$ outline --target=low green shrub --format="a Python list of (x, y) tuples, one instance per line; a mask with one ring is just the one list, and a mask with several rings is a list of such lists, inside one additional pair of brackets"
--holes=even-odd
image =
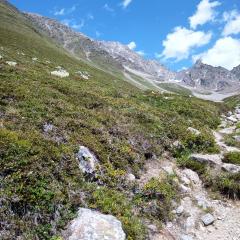
[(213, 189), (213, 190), (217, 190), (229, 198), (234, 199), (240, 199), (240, 173), (231, 174), (227, 173), (224, 173), (217, 176), (211, 180), (211, 185)]
[(223, 162), (228, 163), (239, 165), (240, 165), (240, 152), (229, 152), (225, 154), (224, 157)]
[(135, 215), (133, 211), (133, 207), (132, 203), (128, 200), (124, 194), (117, 191), (109, 189), (105, 187), (101, 187), (92, 192), (92, 196), (89, 200), (89, 208), (97, 209), (106, 214), (111, 214), (115, 216), (122, 222), (124, 231), (125, 231), (129, 240), (134, 239), (144, 240), (146, 233), (145, 228), (138, 216)]
[(157, 219), (161, 222), (165, 222), (170, 219), (171, 219), (172, 204), (172, 200), (178, 201), (177, 188), (178, 190), (177, 184), (175, 180), (175, 176), (165, 176), (162, 178), (152, 178), (144, 187), (142, 192), (144, 201), (143, 208), (144, 213), (149, 216), (153, 218)]
[(203, 163), (201, 163), (197, 161), (193, 160), (188, 157), (190, 156), (186, 154), (181, 157), (177, 159), (177, 162), (178, 166), (182, 167), (183, 168), (187, 168), (192, 169), (192, 170), (197, 172), (200, 175), (206, 174), (207, 172), (207, 165)]

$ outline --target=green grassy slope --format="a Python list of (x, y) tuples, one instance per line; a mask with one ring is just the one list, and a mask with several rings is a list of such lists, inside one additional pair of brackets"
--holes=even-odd
[[(159, 204), (160, 215), (144, 211), (149, 200), (144, 191), (153, 184), (133, 195), (135, 187), (125, 184), (124, 177), (125, 172), (131, 172), (138, 176), (147, 158), (154, 156), (161, 158), (163, 151), (176, 152), (171, 147), (172, 142), (179, 139), (184, 145), (184, 151), (214, 151), (213, 137), (208, 129), (218, 126), (219, 105), (183, 96), (174, 96), (167, 100), (164, 95), (152, 92), (142, 92), (121, 79), (94, 68), (74, 58), (34, 29), (19, 12), (0, 2), (0, 55), (4, 57), (0, 61), (0, 153), (1, 185), (0, 198), (2, 207), (0, 213), (2, 231), (0, 232), (2, 239), (15, 239), (18, 235), (25, 239), (54, 239), (74, 216), (78, 207), (82, 206), (96, 209), (117, 216), (122, 222), (129, 239), (145, 239), (142, 219), (147, 218), (160, 222), (168, 219), (170, 210), (168, 206), (171, 198), (175, 196), (172, 188)], [(98, 179), (92, 180), (85, 177), (79, 170), (75, 155), (80, 145), (88, 146), (96, 155), (102, 166), (103, 175)], [(62, 66), (70, 73), (70, 77), (61, 79), (50, 75), (57, 65)], [(200, 129), (202, 133), (199, 137), (194, 137), (185, 130), (190, 126)], [(52, 123), (55, 127), (53, 133), (43, 133), (43, 123)], [(91, 76), (89, 80), (83, 80), (75, 72), (80, 70), (88, 71)], [(160, 185), (168, 190), (172, 179), (166, 179)], [(15, 61), (19, 64), (15, 67), (7, 66), (6, 61)], [(39, 61), (33, 62), (32, 57), (37, 57)]]

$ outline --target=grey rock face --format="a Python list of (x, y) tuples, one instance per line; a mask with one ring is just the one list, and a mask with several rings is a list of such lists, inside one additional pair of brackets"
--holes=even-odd
[(96, 167), (98, 163), (98, 161), (94, 154), (90, 152), (90, 151), (87, 147), (81, 146), (80, 147), (76, 157), (79, 162), (79, 167), (82, 171), (84, 173), (93, 174), (96, 169)]
[(129, 49), (129, 47), (122, 44), (118, 42), (114, 42), (98, 41), (97, 43), (99, 47), (100, 48), (108, 52), (111, 56), (112, 57), (118, 61), (123, 65), (135, 70), (140, 71), (144, 73), (149, 74), (156, 78), (158, 80), (163, 81), (167, 81), (171, 79), (175, 79), (175, 73), (170, 71), (164, 66), (158, 62), (153, 60), (146, 60), (140, 56), (140, 55), (133, 51)]
[(72, 221), (63, 236), (65, 240), (125, 240), (126, 236), (122, 228), (121, 222), (111, 215), (104, 215), (99, 212), (84, 208), (80, 208), (78, 212), (77, 218)]
[(237, 135), (232, 137), (238, 142), (240, 142), (240, 135)]
[(230, 90), (236, 90), (240, 87), (240, 83), (238, 78), (230, 71), (222, 67), (215, 67), (202, 63), (199, 59), (192, 68), (177, 73), (177, 77), (176, 78), (183, 81), (186, 85), (193, 87), (197, 89), (210, 90), (219, 91)]
[(189, 157), (193, 160), (197, 161), (201, 163), (205, 163), (210, 165), (213, 166), (221, 165), (222, 161), (220, 160), (222, 160), (222, 156), (217, 154), (209, 155), (211, 154), (193, 154)]
[(239, 173), (240, 171), (240, 166), (234, 165), (236, 164), (225, 163), (222, 165), (222, 169), (227, 172), (232, 173)]
[(201, 219), (205, 226), (211, 225), (215, 220), (216, 219), (212, 216), (214, 215), (211, 215), (209, 212), (208, 214), (204, 215)]
[(239, 65), (235, 67), (234, 67), (231, 72), (231, 73), (235, 75), (239, 80), (240, 82), (240, 65)]

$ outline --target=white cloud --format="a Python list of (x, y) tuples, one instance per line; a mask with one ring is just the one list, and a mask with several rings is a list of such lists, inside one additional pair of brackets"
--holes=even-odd
[(58, 10), (57, 9), (54, 13), (55, 16), (60, 16), (65, 15), (65, 8), (61, 8), (63, 9)]
[(94, 20), (94, 16), (90, 13), (87, 15), (87, 19), (90, 20)]
[(234, 67), (239, 65), (240, 63), (240, 39), (235, 39), (231, 37), (225, 37), (216, 41), (215, 45), (212, 48), (201, 54), (193, 56), (193, 61), (197, 61), (196, 60), (201, 58), (204, 63), (209, 64), (213, 66), (221, 66), (226, 68), (230, 70)]
[(197, 9), (197, 10), (193, 16), (189, 17), (190, 25), (192, 29), (196, 29), (198, 25), (202, 25), (210, 21), (212, 21), (214, 20), (216, 16), (216, 12), (214, 8), (220, 5), (220, 2), (217, 1), (211, 2), (208, 0), (203, 0), (198, 4)]
[(227, 22), (224, 28), (222, 35), (224, 36), (228, 36), (234, 34), (236, 34), (240, 33), (240, 13), (239, 13), (235, 10), (234, 10), (230, 12), (224, 12), (223, 17), (226, 22)]
[(123, 0), (122, 4), (123, 8), (127, 8), (130, 4), (132, 1), (133, 0)]
[(144, 56), (145, 54), (146, 53), (142, 50), (140, 50), (136, 52), (141, 56)]
[(59, 10), (55, 10), (54, 13), (55, 16), (63, 16), (69, 14), (70, 14), (75, 11), (77, 6), (75, 5), (71, 6), (73, 7), (66, 9), (67, 8), (63, 8)]
[(195, 31), (181, 27), (176, 27), (173, 32), (168, 34), (166, 38), (163, 42), (164, 49), (161, 55), (157, 56), (160, 57), (166, 60), (172, 58), (177, 60), (178, 61), (188, 58), (193, 48), (200, 47), (208, 43), (211, 39), (212, 35), (210, 32), (206, 33), (201, 31)]
[(114, 9), (112, 8), (106, 3), (103, 7), (106, 11), (113, 12), (114, 12)]
[(131, 42), (127, 45), (129, 48), (129, 49), (134, 50), (136, 47), (136, 43), (133, 41)]
[(95, 32), (97, 38), (101, 36), (101, 33), (98, 31)]

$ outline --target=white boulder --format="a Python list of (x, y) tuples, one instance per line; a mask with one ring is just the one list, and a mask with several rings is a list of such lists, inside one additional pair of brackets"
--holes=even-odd
[(201, 219), (205, 226), (211, 225), (215, 220), (214, 216), (211, 214), (209, 213), (203, 216), (202, 217)]
[(222, 166), (222, 169), (227, 172), (232, 173), (239, 173), (240, 171), (240, 166), (233, 164), (228, 163), (224, 163)]
[(190, 127), (189, 126), (187, 130), (197, 136), (201, 134), (202, 133), (198, 130), (194, 128)]
[(95, 172), (96, 168), (97, 164), (98, 166), (98, 161), (94, 154), (90, 152), (90, 151), (87, 147), (81, 146), (80, 147), (76, 157), (79, 162), (79, 167), (82, 171), (84, 173), (93, 174)]
[(213, 166), (218, 166), (222, 164), (222, 155), (218, 154), (192, 154), (191, 156), (190, 154), (190, 159), (197, 161), (201, 163), (205, 163), (210, 165)]
[(84, 208), (80, 208), (78, 212), (77, 218), (72, 221), (63, 235), (64, 235), (64, 239), (73, 240), (125, 240), (126, 236), (122, 228), (121, 222), (115, 217), (111, 215), (106, 215), (96, 211)]
[(89, 73), (86, 71), (77, 71), (79, 72), (75, 72), (81, 76), (81, 78), (82, 78), (86, 80), (88, 80), (90, 77)]
[(14, 67), (18, 64), (16, 62), (12, 61), (6, 61), (6, 63), (10, 66), (12, 66)]
[(69, 74), (66, 70), (62, 69), (60, 69), (58, 70), (53, 71), (52, 70), (51, 75), (57, 76), (61, 78), (68, 77), (69, 75)]

